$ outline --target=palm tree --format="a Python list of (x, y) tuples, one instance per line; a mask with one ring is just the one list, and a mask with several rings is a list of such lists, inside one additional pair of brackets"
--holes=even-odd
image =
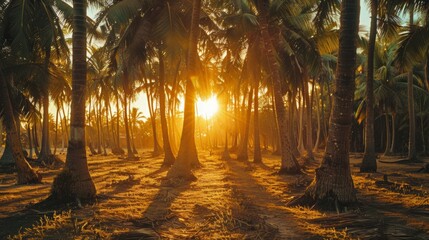
[(195, 106), (196, 96), (194, 83), (196, 83), (199, 79), (199, 75), (197, 71), (197, 62), (198, 54), (197, 47), (200, 27), (199, 26), (201, 6), (201, 0), (193, 0), (190, 30), (189, 40), (188, 44), (187, 69), (188, 76), (186, 82), (185, 104), (183, 125), (179, 151), (175, 162), (169, 171), (167, 176), (170, 178), (176, 178), (178, 177), (191, 180), (195, 180), (196, 179), (191, 170), (191, 165), (199, 165), (199, 163), (195, 141)]
[(158, 49), (159, 71), (159, 81), (158, 85), (159, 87), (158, 91), (159, 91), (160, 114), (161, 120), (161, 124), (163, 139), (163, 147), (165, 155), (164, 156), (163, 166), (170, 166), (174, 163), (175, 159), (170, 144), (170, 138), (169, 138), (167, 122), (165, 110), (166, 110), (165, 95), (165, 71), (163, 51), (160, 49)]
[(300, 168), (298, 162), (291, 152), (291, 146), (287, 134), (286, 117), (286, 113), (282, 95), (281, 79), (280, 72), (280, 67), (275, 55), (276, 51), (273, 45), (273, 36), (268, 32), (269, 24), (269, 1), (265, 0), (259, 0), (258, 3), (260, 27), (261, 39), (261, 43), (264, 49), (267, 60), (271, 73), (271, 79), (274, 90), (274, 99), (276, 114), (276, 118), (280, 137), (281, 159), (281, 166), (280, 173), (300, 173)]
[(373, 85), (374, 79), (374, 59), (376, 39), (378, 8), (378, 0), (371, 0), (370, 2), (371, 18), (369, 40), (367, 56), (367, 68), (366, 91), (366, 108), (365, 131), (365, 149), (363, 158), (362, 163), (360, 169), (361, 172), (377, 172), (377, 167), (375, 151), (374, 126), (374, 89)]
[(86, 9), (87, 5), (85, 0), (73, 0), (73, 34), (72, 38), (73, 42), (72, 79), (72, 92), (71, 113), (70, 136), (67, 152), (66, 163), (65, 168), (54, 180), (52, 188), (52, 196), (55, 198), (68, 201), (76, 198), (81, 199), (90, 199), (95, 198), (96, 190), (88, 169), (85, 142), (85, 106), (86, 74), (87, 70), (86, 53)]
[(36, 173), (28, 163), (26, 160), (22, 151), (22, 147), (19, 135), (17, 129), (16, 122), (13, 111), (11, 100), (9, 93), (9, 88), (6, 80), (3, 74), (2, 67), (0, 64), (0, 101), (3, 106), (3, 115), (4, 121), (3, 121), (6, 132), (7, 140), (11, 147), (12, 153), (17, 169), (17, 183), (20, 184), (36, 183), (40, 183), (42, 178), (40, 174)]
[[(416, 147), (416, 135), (415, 131), (416, 127), (415, 115), (413, 83), (413, 68), (415, 64), (425, 60), (427, 63), (429, 49), (429, 45), (427, 39), (429, 35), (429, 18), (427, 17), (429, 12), (429, 3), (424, 0), (415, 0), (411, 1), (397, 1), (397, 9), (409, 11), (409, 25), (407, 30), (402, 33), (399, 43), (399, 47), (397, 53), (397, 61), (403, 70), (408, 70), (408, 110), (409, 128), (408, 151), (407, 161), (415, 162), (418, 161)], [(424, 24), (423, 26), (414, 25), (414, 16), (415, 11), (419, 11), (425, 15)], [(427, 79), (425, 79), (426, 85), (427, 83)]]
[(316, 175), (311, 185), (308, 187), (304, 196), (292, 201), (289, 205), (302, 204), (313, 206), (315, 202), (321, 204), (328, 204), (329, 208), (352, 204), (356, 202), (356, 195), (350, 169), (349, 158), (349, 140), (351, 129), (355, 83), (356, 44), (357, 40), (359, 24), (359, 0), (343, 0), (341, 4), (340, 26), (340, 30), (338, 58), (333, 104), (329, 126), (329, 134), (325, 153), (321, 165), (316, 171)]

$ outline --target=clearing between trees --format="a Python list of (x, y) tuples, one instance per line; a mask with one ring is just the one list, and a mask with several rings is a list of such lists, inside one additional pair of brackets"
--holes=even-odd
[[(343, 213), (324, 213), (307, 208), (285, 206), (291, 199), (302, 194), (314, 176), (314, 169), (319, 163), (312, 163), (303, 175), (289, 176), (275, 174), (280, 166), (280, 157), (269, 154), (262, 155), (264, 164), (257, 164), (233, 160), (227, 161), (219, 160), (220, 153), (200, 152), (201, 167), (193, 172), (198, 180), (190, 183), (174, 182), (165, 179), (168, 168), (161, 168), (163, 156), (152, 158), (150, 152), (146, 151), (139, 160), (125, 160), (113, 155), (103, 156), (90, 156), (88, 160), (90, 171), (98, 192), (97, 201), (90, 204), (82, 204), (78, 201), (71, 205), (53, 206), (47, 201), (41, 202), (48, 197), (53, 178), (61, 169), (38, 168), (44, 179), (42, 184), (26, 185), (15, 185), (15, 174), (2, 171), (0, 177), (0, 238), (21, 239), (202, 239), (420, 239), (429, 239), (429, 180), (426, 174), (416, 172), (422, 164), (393, 164), (379, 163), (379, 173), (364, 174), (359, 172), (359, 164), (363, 154), (351, 154), (351, 161), (355, 186), (358, 193), (359, 205)], [(316, 158), (319, 162), (322, 155), (316, 154)], [(395, 160), (393, 156), (382, 160)], [(65, 155), (58, 156), (64, 160)]]

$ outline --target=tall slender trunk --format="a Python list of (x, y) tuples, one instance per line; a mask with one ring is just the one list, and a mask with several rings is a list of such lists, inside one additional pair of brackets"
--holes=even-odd
[[(12, 104), (9, 93), (9, 89), (5, 78), (2, 71), (0, 71), (0, 100), (3, 104), (3, 116), (5, 121), (3, 121), (6, 132), (7, 141), (6, 143), (10, 148), (16, 166), (17, 172), (17, 183), (20, 184), (36, 183), (40, 183), (42, 178), (39, 174), (35, 172), (26, 160), (22, 150), (22, 147), (19, 134), (18, 135), (17, 127), (13, 110)], [(0, 70), (3, 67), (0, 64)]]
[(191, 180), (196, 180), (195, 176), (191, 173), (191, 165), (198, 166), (199, 164), (195, 141), (195, 105), (196, 97), (194, 83), (198, 81), (199, 74), (197, 70), (197, 63), (198, 53), (197, 48), (199, 32), (199, 25), (201, 5), (201, 0), (193, 0), (192, 12), (188, 50), (188, 77), (186, 84), (185, 102), (183, 127), (180, 145), (177, 159), (168, 173), (168, 176), (172, 178), (176, 177), (180, 177)]
[(86, 56), (86, 0), (73, 0), (73, 30), (72, 39), (73, 43), (72, 76), (72, 93), (70, 129), (70, 137), (67, 152), (65, 168), (54, 180), (51, 193), (53, 197), (64, 201), (68, 201), (78, 199), (93, 199), (96, 194), (96, 189), (89, 172), (87, 162), (85, 138), (85, 100), (87, 67)]
[(38, 135), (37, 126), (37, 122), (35, 119), (34, 122), (32, 129), (33, 134), (33, 138), (34, 142), (33, 143), (36, 156), (38, 157), (40, 153), (39, 150), (39, 144)]
[[(29, 154), (29, 158), (32, 158), (33, 156), (33, 150), (34, 152), (33, 148), (32, 137), (31, 131), (30, 122), (29, 120), (27, 124), (27, 129), (28, 141), (30, 153)], [(1, 138), (2, 138), (1, 134), (0, 137)]]
[[(322, 136), (321, 133), (321, 121), (320, 110), (320, 106), (318, 94), (318, 91), (315, 91), (316, 99), (316, 112), (317, 124), (317, 128), (316, 141), (313, 148), (313, 151), (318, 151), (319, 146), (321, 141), (320, 141)], [(315, 86), (314, 87), (315, 89)]]
[(260, 77), (256, 76), (254, 87), (254, 160), (252, 160), (256, 163), (262, 163), (262, 159), (260, 143), (260, 139), (259, 118), (259, 78)]
[(391, 137), (390, 122), (390, 118), (388, 113), (385, 113), (385, 118), (386, 136), (386, 141), (384, 155), (389, 155), (389, 153), (391, 146), (390, 147), (391, 141)]
[[(408, 80), (407, 86), (408, 104), (409, 125), (409, 129), (408, 152), (408, 160), (413, 161), (418, 161), (417, 157), (416, 144), (416, 130), (415, 109), (414, 105), (413, 76), (413, 70), (412, 67), (409, 71), (407, 76)], [(410, 28), (413, 28), (414, 24), (414, 6), (411, 6), (410, 12), (409, 25)]]
[[(51, 164), (53, 161), (50, 145), (50, 141), (49, 118), (49, 93), (48, 89), (44, 89), (43, 92), (42, 100), (43, 108), (43, 115), (42, 138), (42, 142), (40, 154), (38, 158), (38, 161), (43, 162), (47, 164)], [(48, 87), (49, 85), (49, 67), (51, 50), (50, 51), (50, 45), (45, 52), (46, 53), (44, 66), (47, 77), (46, 81), (48, 81)]]
[(350, 169), (349, 156), (349, 151), (355, 84), (356, 49), (359, 23), (360, 0), (343, 0), (341, 6), (338, 59), (335, 83), (334, 97), (329, 126), (329, 135), (323, 159), (320, 167), (316, 169), (315, 179), (307, 189), (305, 194), (301, 201), (305, 200), (307, 204), (314, 205), (314, 202), (319, 203), (327, 203), (329, 207), (352, 204), (356, 202), (356, 195)]
[(396, 113), (393, 112), (391, 116), (392, 120), (392, 137), (390, 147), (390, 154), (394, 154), (395, 152), (395, 146), (396, 128), (395, 130), (396, 126), (395, 121), (396, 120), (395, 117)]
[[(309, 79), (308, 74), (306, 69), (305, 68), (303, 69), (304, 73), (304, 81), (303, 92), (303, 97), (305, 101), (306, 107), (305, 106), (306, 114), (306, 126), (305, 130), (306, 134), (306, 141), (305, 146), (306, 154), (308, 159), (314, 159), (313, 152), (313, 136), (312, 115), (312, 101), (314, 93), (314, 91), (310, 99), (309, 83)], [(314, 86), (313, 84), (313, 88), (314, 90)]]
[(362, 162), (360, 169), (361, 172), (377, 172), (377, 167), (375, 150), (374, 127), (374, 89), (373, 85), (374, 79), (374, 59), (377, 29), (377, 20), (378, 4), (378, 0), (371, 0), (371, 23), (369, 39), (368, 48), (367, 71), (366, 89), (365, 93), (366, 107), (365, 130), (365, 147), (364, 154)]
[(166, 115), (165, 110), (166, 112), (165, 93), (164, 87), (165, 83), (165, 73), (164, 60), (162, 50), (158, 50), (159, 68), (159, 93), (161, 125), (162, 132), (163, 138), (163, 147), (165, 155), (164, 154), (163, 166), (170, 166), (174, 163), (175, 159), (174, 155), (171, 148), (168, 130)]
[(276, 115), (279, 131), (281, 151), (281, 166), (280, 173), (300, 173), (300, 167), (296, 159), (293, 155), (291, 149), (289, 140), (287, 134), (286, 115), (281, 88), (281, 78), (279, 70), (280, 68), (279, 64), (276, 59), (275, 53), (275, 49), (272, 42), (274, 37), (270, 35), (268, 28), (269, 28), (268, 20), (269, 8), (269, 0), (259, 0), (260, 12), (260, 26), (262, 46), (264, 46), (265, 53), (267, 56), (268, 64), (271, 75), (271, 82), (273, 82), (275, 103)]
[(124, 123), (126, 139), (127, 150), (127, 154), (129, 159), (134, 159), (135, 157), (133, 150), (131, 146), (130, 132), (129, 129), (128, 109), (128, 97), (130, 93), (129, 86), (129, 76), (128, 69), (125, 69), (124, 72), (123, 88), (124, 92), (123, 101), (123, 111)]
[(249, 95), (247, 101), (247, 112), (244, 107), (242, 112), (246, 112), (246, 114), (245, 123), (243, 128), (240, 149), (238, 153), (237, 158), (238, 160), (247, 161), (248, 161), (248, 154), (249, 136), (249, 132), (251, 116), (252, 105), (253, 95), (253, 86), (250, 86), (250, 89), (248, 95)]
[[(54, 146), (54, 150), (53, 154), (55, 155), (57, 151), (57, 147), (58, 135), (58, 131), (59, 115), (59, 108), (57, 108), (55, 122), (55, 131)], [(28, 132), (29, 134), (29, 131)]]
[(229, 97), (227, 93), (225, 93), (223, 105), (222, 110), (223, 108), (223, 113), (224, 119), (223, 117), (224, 123), (224, 127), (225, 141), (224, 150), (221, 157), (222, 160), (231, 160), (228, 145), (228, 126), (230, 121), (228, 120), (230, 119), (228, 113), (228, 99)]

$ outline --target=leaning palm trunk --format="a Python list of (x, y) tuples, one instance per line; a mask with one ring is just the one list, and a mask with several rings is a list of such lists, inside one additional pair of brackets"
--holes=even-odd
[(197, 167), (199, 164), (195, 141), (195, 103), (196, 97), (194, 85), (194, 82), (198, 81), (197, 62), (198, 53), (197, 49), (199, 30), (199, 24), (201, 5), (201, 0), (194, 0), (193, 2), (191, 23), (188, 52), (188, 78), (186, 84), (184, 115), (183, 127), (178, 155), (176, 160), (169, 172), (167, 176), (171, 178), (179, 177), (185, 179), (194, 180), (196, 179), (191, 170), (192, 165)]
[(326, 149), (321, 165), (316, 171), (315, 178), (312, 183), (307, 189), (305, 195), (291, 202), (289, 205), (301, 204), (313, 206), (316, 203), (320, 207), (337, 208), (338, 211), (341, 205), (348, 205), (356, 202), (356, 195), (350, 169), (349, 158), (349, 151), (355, 84), (356, 41), (358, 32), (359, 20), (359, 0), (343, 0), (341, 6), (340, 28), (338, 60), (338, 65), (336, 74), (334, 95), (333, 103), (329, 125), (329, 131)]
[(291, 151), (290, 143), (288, 138), (286, 122), (286, 113), (281, 90), (281, 79), (279, 69), (279, 64), (276, 59), (275, 55), (275, 51), (274, 47), (272, 43), (272, 38), (269, 33), (268, 28), (269, 0), (260, 0), (260, 27), (262, 38), (262, 43), (268, 60), (268, 64), (270, 68), (271, 74), (271, 80), (273, 84), (274, 88), (274, 93), (276, 116), (277, 120), (280, 139), (281, 157), (281, 166), (280, 173), (284, 173), (293, 174), (300, 172), (300, 167), (296, 159), (293, 155)]
[(23, 153), (20, 138), (18, 133), (12, 105), (9, 94), (7, 83), (2, 73), (0, 71), (0, 100), (3, 104), (4, 110), (4, 125), (6, 132), (6, 143), (10, 148), (12, 155), (16, 165), (17, 171), (17, 184), (39, 183), (42, 177), (32, 169), (32, 168), (26, 160)]
[(70, 131), (70, 137), (67, 152), (65, 168), (54, 180), (52, 188), (52, 196), (61, 201), (68, 201), (76, 199), (93, 199), (96, 194), (96, 190), (88, 169), (85, 145), (85, 106), (86, 74), (87, 70), (86, 53), (86, 0), (73, 0), (73, 34), (72, 38), (73, 42), (72, 79), (72, 93)]
[(365, 147), (364, 154), (362, 162), (360, 169), (361, 172), (377, 172), (377, 166), (375, 152), (374, 125), (374, 91), (373, 87), (374, 77), (374, 58), (376, 38), (377, 24), (377, 20), (378, 0), (371, 0), (371, 23), (369, 39), (368, 48), (367, 71), (366, 90), (365, 94), (366, 106), (365, 133)]

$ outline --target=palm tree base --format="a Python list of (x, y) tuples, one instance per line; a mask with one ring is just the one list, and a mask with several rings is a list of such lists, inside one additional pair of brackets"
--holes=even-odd
[(121, 155), (125, 154), (125, 152), (122, 148), (118, 147), (114, 147), (113, 149), (112, 147), (112, 153), (115, 155)]
[(69, 170), (65, 169), (61, 172), (60, 172), (54, 180), (51, 191), (51, 197), (58, 202), (66, 203), (76, 201), (76, 199), (87, 201), (91, 201), (95, 199), (96, 195), (96, 191), (95, 186), (91, 178), (79, 181), (73, 175)]
[(60, 160), (57, 156), (53, 154), (48, 154), (50, 155), (44, 156), (40, 155), (38, 159), (37, 158), (37, 162), (41, 163), (42, 165), (49, 166), (63, 166), (64, 164), (64, 162)]
[(291, 167), (293, 168), (281, 168), (278, 172), (279, 175), (293, 175), (302, 174), (302, 173), (301, 169), (300, 169), (296, 167)]
[(223, 160), (227, 161), (231, 160), (231, 158), (228, 150), (226, 148), (225, 150), (222, 154), (220, 159)]
[(176, 164), (177, 165), (173, 165), (168, 172), (166, 178), (170, 180), (178, 181), (182, 181), (187, 182), (196, 181), (197, 179), (190, 169)]
[(373, 173), (377, 172), (377, 167), (376, 158), (375, 154), (364, 154), (361, 166), (360, 167), (360, 172), (363, 173)]
[(300, 196), (293, 199), (285, 205), (289, 207), (294, 207), (299, 206), (308, 207), (312, 209), (326, 211), (335, 211), (338, 213), (342, 212), (346, 212), (348, 207), (349, 208), (357, 205), (357, 202), (341, 203), (343, 202), (338, 201), (338, 199), (332, 196), (326, 197), (322, 199), (313, 198), (313, 197), (306, 193), (306, 194)]
[(31, 169), (31, 170), (25, 172), (21, 172), (21, 174), (18, 170), (17, 180), (17, 184), (19, 185), (28, 184), (34, 184), (41, 183), (42, 177), (39, 173), (36, 172)]

